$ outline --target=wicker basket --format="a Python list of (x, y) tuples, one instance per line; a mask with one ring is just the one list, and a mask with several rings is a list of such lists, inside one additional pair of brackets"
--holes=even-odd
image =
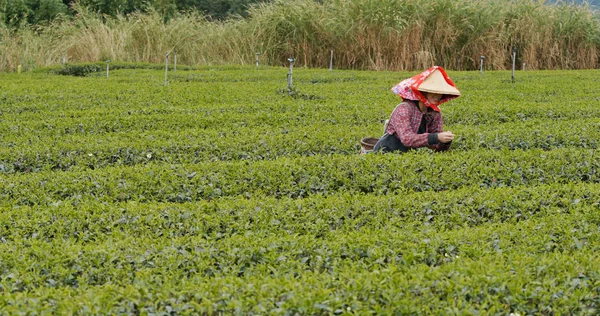
[(372, 151), (379, 139), (377, 138), (370, 137), (366, 137), (366, 138), (361, 139), (360, 143), (361, 147), (361, 154), (367, 153)]

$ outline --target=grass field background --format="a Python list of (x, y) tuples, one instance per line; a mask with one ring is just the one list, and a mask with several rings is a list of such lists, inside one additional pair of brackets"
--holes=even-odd
[(600, 183), (598, 146), (600, 135), (600, 71), (518, 71), (513, 84), (510, 72), (448, 72), (463, 96), (441, 106), (446, 128), (457, 135), (450, 152), (437, 153), (424, 149), (405, 154), (358, 154), (360, 138), (381, 136), (383, 123), (400, 100), (388, 89), (414, 72), (332, 71), (302, 68), (293, 69), (295, 96), (287, 94), (287, 68), (227, 66), (170, 71), (167, 87), (163, 85), (164, 70), (131, 67), (104, 74), (101, 70), (84, 77), (60, 76), (51, 71), (0, 75), (0, 311), (9, 314), (45, 313), (158, 314), (360, 314), (403, 313), (462, 314), (597, 314), (600, 309)]

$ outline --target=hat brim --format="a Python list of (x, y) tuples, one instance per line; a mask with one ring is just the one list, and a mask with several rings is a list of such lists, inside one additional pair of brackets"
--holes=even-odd
[(456, 96), (460, 96), (460, 92), (454, 85), (449, 79), (446, 74), (439, 69), (434, 69), (423, 81), (418, 87), (417, 89), (422, 92), (426, 92), (440, 94), (451, 95)]
[[(391, 91), (406, 100), (413, 100), (422, 102), (427, 106), (439, 112), (439, 105), (460, 96), (460, 93), (452, 81), (448, 76), (443, 68), (439, 66), (433, 66), (425, 71), (410, 78), (403, 80), (392, 88)], [(430, 103), (423, 94), (426, 92), (442, 94), (443, 96), (439, 103), (435, 105)], [(434, 77), (437, 84), (432, 84), (430, 83), (423, 85), (434, 72)]]

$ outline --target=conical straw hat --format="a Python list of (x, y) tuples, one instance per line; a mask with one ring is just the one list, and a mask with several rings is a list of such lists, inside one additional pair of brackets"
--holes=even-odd
[(459, 96), (460, 92), (458, 89), (447, 83), (444, 77), (441, 72), (437, 69), (436, 69), (419, 85), (418, 90), (423, 92), (427, 92), (440, 94), (453, 95)]

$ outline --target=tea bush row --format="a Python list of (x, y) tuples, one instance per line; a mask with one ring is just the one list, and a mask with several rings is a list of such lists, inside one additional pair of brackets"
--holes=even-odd
[(263, 196), (239, 198), (227, 198), (189, 203), (171, 202), (118, 202), (114, 204), (98, 201), (92, 197), (84, 197), (70, 201), (58, 201), (45, 205), (4, 207), (0, 219), (2, 226), (0, 237), (4, 242), (31, 238), (45, 241), (74, 239), (83, 244), (98, 242), (113, 238), (111, 232), (119, 232), (135, 238), (178, 238), (188, 236), (201, 236), (208, 240), (215, 240), (248, 231), (260, 234), (308, 234), (325, 237), (330, 237), (340, 232), (364, 231), (381, 229), (388, 226), (399, 227), (424, 224), (442, 229), (457, 229), (461, 227), (473, 227), (489, 223), (510, 223), (580, 211), (600, 207), (600, 183), (573, 182), (565, 184), (551, 184), (494, 188), (465, 187), (461, 189), (436, 192), (424, 192), (377, 195), (372, 194), (358, 195), (342, 192), (326, 196), (317, 195), (300, 199)]
[(41, 171), (36, 173), (24, 173), (1, 176), (5, 189), (0, 194), (0, 204), (35, 205), (77, 199), (82, 196), (91, 196), (105, 202), (126, 201), (177, 201), (182, 202), (221, 198), (227, 196), (253, 196), (260, 195), (301, 198), (313, 195), (328, 195), (344, 192), (355, 194), (371, 193), (382, 194), (409, 192), (454, 190), (465, 187), (497, 187), (577, 182), (589, 182), (594, 183), (599, 182), (597, 150), (564, 148), (546, 151), (538, 150), (517, 150), (513, 151), (479, 150), (442, 154), (423, 151), (401, 155), (343, 155), (285, 158), (269, 161), (208, 162), (201, 164), (166, 165), (162, 162), (130, 167), (126, 166), (110, 167), (97, 170), (75, 170), (68, 172)]
[[(356, 154), (359, 150), (359, 140), (370, 132), (370, 128), (355, 126), (342, 126), (330, 124), (314, 124), (295, 128), (281, 126), (241, 127), (228, 131), (218, 130), (192, 129), (148, 131), (135, 134), (128, 132), (66, 135), (46, 134), (28, 135), (28, 137), (12, 138), (7, 147), (0, 149), (0, 173), (31, 172), (43, 170), (69, 170), (73, 168), (86, 168), (95, 169), (113, 166), (146, 164), (158, 161), (181, 164), (198, 164), (209, 161), (270, 160), (286, 157), (295, 157), (338, 154)], [(492, 125), (473, 130), (472, 126), (453, 125), (452, 130), (457, 136), (452, 151), (468, 151), (482, 148), (503, 150), (530, 149), (588, 148), (593, 149), (598, 148), (597, 132), (600, 128), (600, 118), (556, 121), (551, 126), (543, 127), (547, 122), (540, 120)]]

